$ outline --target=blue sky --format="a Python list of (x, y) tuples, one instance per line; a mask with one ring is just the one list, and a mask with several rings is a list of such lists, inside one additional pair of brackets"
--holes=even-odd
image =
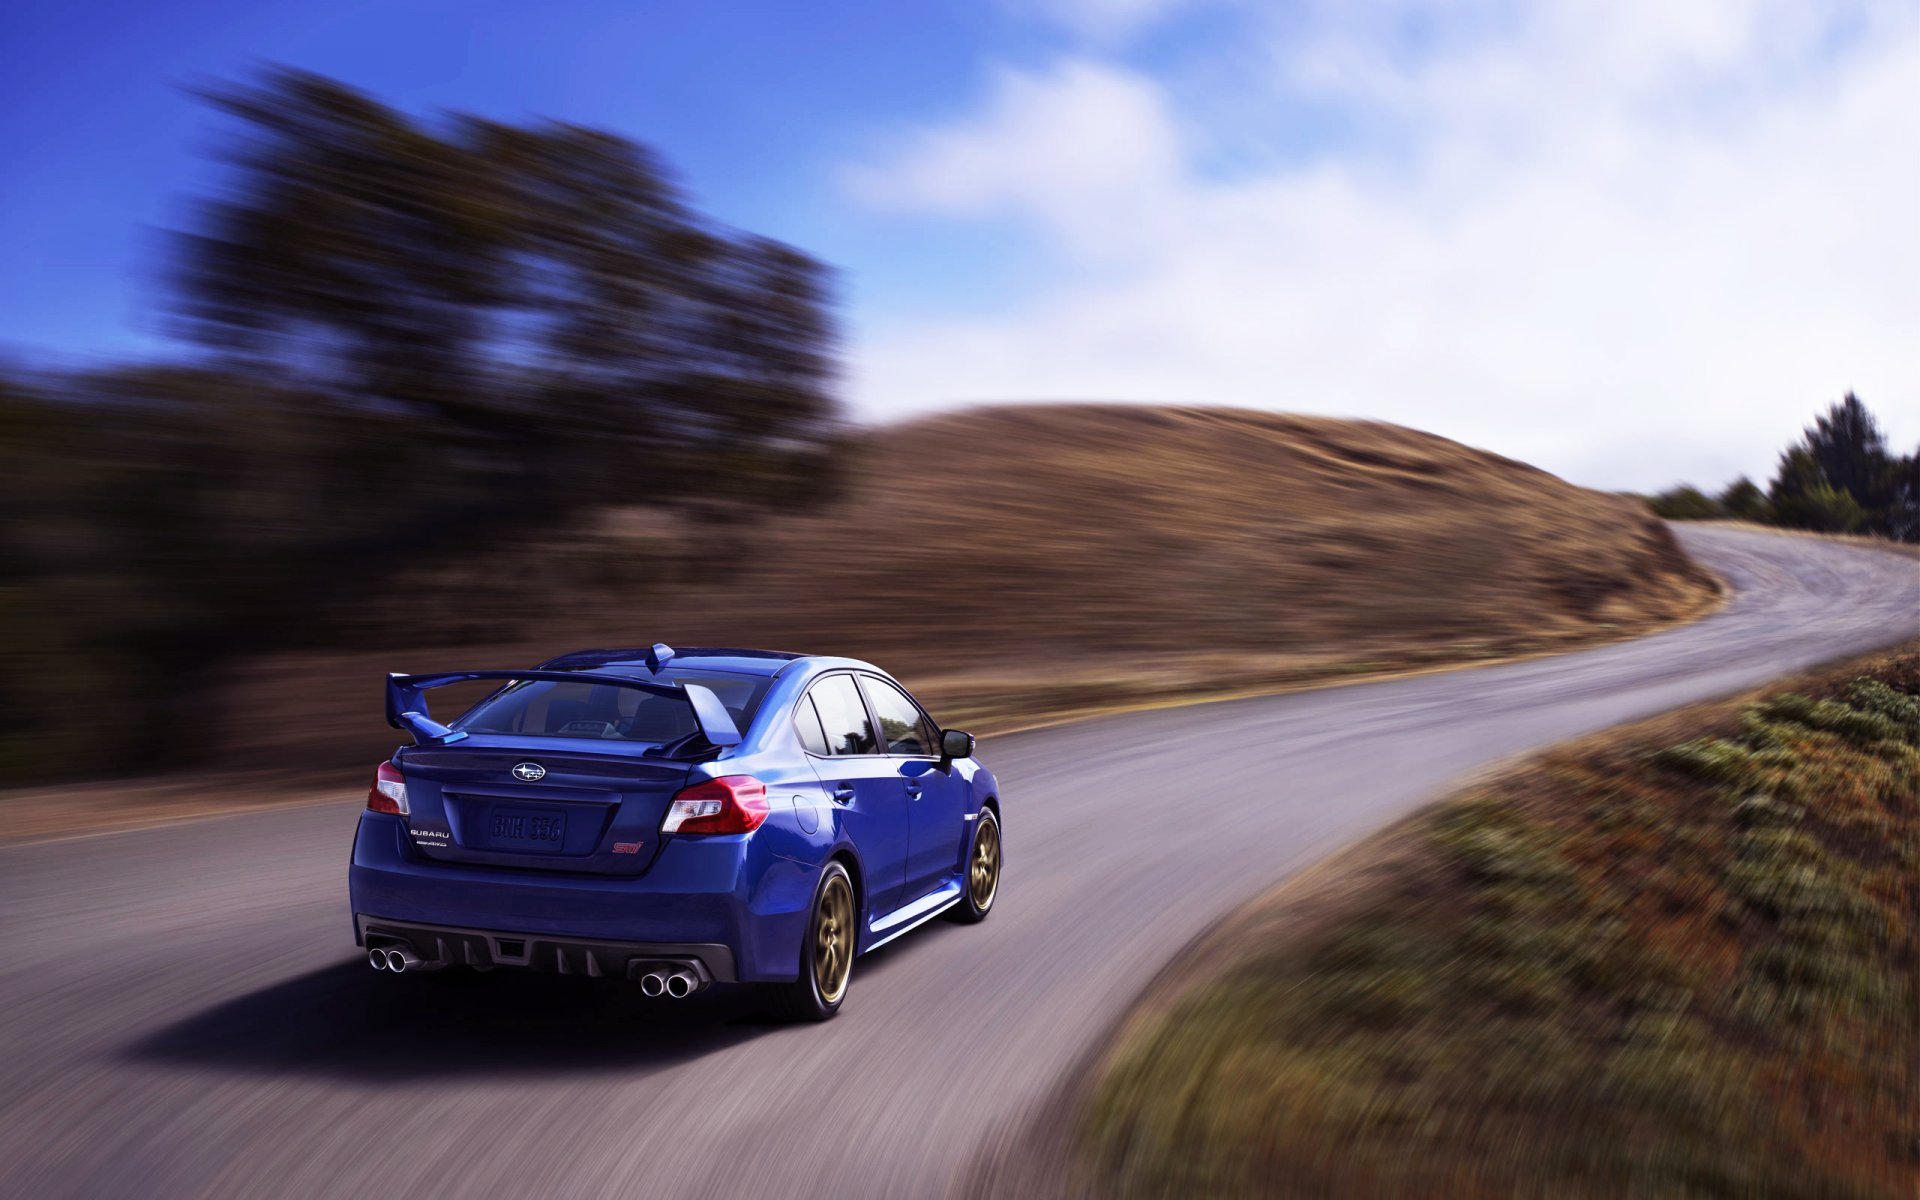
[[(0, 33), (8, 69), (0, 74), (0, 147), (11, 182), (0, 194), (0, 254), (11, 282), (0, 301), (0, 339), (17, 348), (107, 353), (160, 335), (151, 313), (164, 230), (185, 223), (189, 200), (214, 179), (205, 152), (218, 141), (218, 121), (190, 92), (205, 83), (242, 77), (262, 63), (284, 63), (339, 78), (411, 112), (469, 111), (504, 119), (547, 117), (608, 128), (658, 147), (705, 208), (730, 223), (795, 242), (836, 263), (863, 263), (856, 280), (878, 298), (897, 288), (913, 294), (924, 274), (883, 269), (899, 252), (834, 201), (831, 167), (892, 119), (930, 110), (970, 85), (985, 45), (998, 39), (1017, 49), (1020, 28), (997, 9), (975, 5), (864, 3), (828, 7), (775, 2), (707, 4), (259, 3), (242, 0), (77, 0), (9, 6)], [(964, 232), (949, 246), (924, 247), (941, 274), (970, 269)]]
[(0, 197), (0, 349), (22, 358), (80, 360), (165, 349), (156, 303), (164, 238), (216, 179), (206, 157), (220, 126), (188, 90), (278, 62), (336, 77), (416, 114), (456, 109), (508, 120), (547, 117), (604, 127), (657, 147), (702, 207), (726, 222), (793, 242), (840, 268), (848, 339), (847, 399), (877, 421), (970, 401), (1107, 398), (1228, 403), (1394, 419), (1529, 460), (1583, 483), (1624, 488), (1760, 474), (1815, 408), (1856, 387), (1903, 445), (1920, 437), (1920, 239), (1912, 213), (1920, 168), (1920, 12), (1903, 0), (1539, 0), (1283, 0), (1001, 0), (839, 3), (315, 4), (72, 0), (10, 7), (0, 17), (0, 150), (8, 169)]

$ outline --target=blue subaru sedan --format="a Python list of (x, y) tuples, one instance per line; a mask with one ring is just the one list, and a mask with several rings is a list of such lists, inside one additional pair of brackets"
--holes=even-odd
[[(1001, 876), (1001, 796), (994, 776), (975, 759), (971, 735), (939, 727), (896, 679), (860, 660), (750, 650), (653, 648), (576, 651), (531, 669), (388, 676), (387, 720), (414, 740), (378, 767), (356, 835), (349, 878), (356, 939), (378, 971), (507, 968), (632, 980), (645, 995), (682, 998), (716, 983), (759, 984), (775, 1012), (798, 1021), (827, 1019), (844, 1003), (855, 958), (942, 914), (976, 923), (992, 911)], [(499, 688), (448, 725), (431, 717), (424, 694), (440, 686), (497, 681)]]

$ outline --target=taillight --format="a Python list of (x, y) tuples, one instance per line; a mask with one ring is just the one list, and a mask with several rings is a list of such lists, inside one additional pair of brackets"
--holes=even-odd
[(368, 811), (402, 815), (410, 814), (404, 776), (391, 762), (382, 762), (377, 769), (376, 777), (369, 791), (366, 806)]
[(746, 833), (758, 829), (769, 813), (764, 783), (749, 776), (726, 776), (693, 785), (678, 792), (671, 802), (662, 825), (662, 834), (704, 834)]

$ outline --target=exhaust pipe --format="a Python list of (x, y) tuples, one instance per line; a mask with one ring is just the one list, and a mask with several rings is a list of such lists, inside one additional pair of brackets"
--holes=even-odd
[(668, 986), (666, 978), (660, 972), (650, 972), (642, 976), (640, 983), (641, 990), (644, 995), (651, 998), (657, 998), (665, 992)]
[(367, 960), (377, 972), (429, 972), (440, 966), (445, 966), (444, 962), (421, 962), (419, 954), (413, 953), (413, 947), (375, 947), (367, 951)]
[(685, 998), (693, 992), (698, 984), (692, 975), (682, 970), (677, 970), (666, 977), (665, 986), (668, 995), (675, 999)]

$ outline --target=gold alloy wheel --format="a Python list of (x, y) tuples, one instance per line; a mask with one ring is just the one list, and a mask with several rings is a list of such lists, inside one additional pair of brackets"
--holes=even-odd
[(822, 1000), (829, 1005), (837, 1002), (846, 988), (853, 954), (854, 938), (853, 902), (850, 886), (845, 876), (836, 874), (828, 882), (821, 896), (819, 915), (816, 924), (816, 943), (813, 964), (815, 982)]
[(997, 830), (997, 823), (983, 816), (979, 823), (969, 873), (970, 898), (975, 909), (983, 913), (990, 907), (996, 894), (1000, 864), (1000, 847)]

